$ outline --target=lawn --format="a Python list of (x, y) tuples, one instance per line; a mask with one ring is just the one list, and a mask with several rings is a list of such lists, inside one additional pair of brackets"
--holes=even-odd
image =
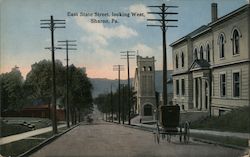
[[(0, 154), (4, 156), (17, 156), (24, 153), (25, 152), (29, 150), (38, 145), (47, 139), (53, 136), (52, 130), (51, 132), (49, 132), (32, 137), (18, 141), (3, 145), (1, 145), (0, 150)], [(64, 132), (67, 128), (68, 127), (58, 128), (58, 133), (60, 133)]]
[(195, 122), (191, 123), (191, 128), (196, 129), (214, 130), (221, 131), (241, 132), (244, 133), (250, 133), (250, 106), (246, 107), (244, 107), (233, 110), (230, 112), (226, 114), (219, 117), (210, 117), (204, 118)]
[[(0, 131), (1, 129), (0, 137), (4, 137), (21, 133), (33, 130), (33, 129), (37, 129), (46, 127), (51, 126), (51, 120), (43, 118), (39, 118), (23, 117), (2, 117), (1, 120)], [(29, 127), (32, 126), (33, 126), (33, 128)]]

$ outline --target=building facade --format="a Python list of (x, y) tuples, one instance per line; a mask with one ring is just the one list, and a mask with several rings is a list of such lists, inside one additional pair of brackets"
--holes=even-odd
[(173, 63), (174, 67), (173, 76), (173, 105), (179, 105), (183, 111), (193, 111), (195, 110), (208, 112), (209, 114), (216, 115), (220, 115), (235, 108), (250, 105), (250, 22), (250, 7), (249, 3), (226, 15), (219, 18), (217, 16), (217, 4), (212, 2), (211, 9), (212, 21), (206, 25), (204, 25), (178, 40), (174, 42), (170, 45), (173, 51)]
[(140, 56), (137, 56), (137, 67), (135, 72), (134, 89), (136, 93), (137, 101), (135, 110), (137, 114), (139, 114), (140, 117), (142, 121), (146, 121), (153, 120), (155, 116), (154, 115), (154, 110), (156, 107), (155, 87), (155, 63), (154, 65), (155, 60), (154, 57), (146, 57), (144, 58)]

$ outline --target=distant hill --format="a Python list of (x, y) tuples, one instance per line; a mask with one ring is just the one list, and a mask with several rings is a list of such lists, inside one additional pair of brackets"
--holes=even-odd
[[(163, 71), (159, 70), (155, 71), (155, 87), (157, 92), (162, 93), (163, 87), (162, 88), (163, 76)], [(172, 81), (172, 76), (173, 70), (168, 70), (167, 75), (168, 82), (171, 81)], [(168, 93), (173, 93), (173, 83), (168, 83), (167, 89), (168, 91)]]
[[(90, 80), (94, 88), (93, 91), (93, 97), (97, 97), (100, 94), (110, 92), (111, 85), (112, 83), (112, 88), (114, 92), (118, 87), (118, 80), (113, 80), (105, 78), (90, 78)], [(162, 82), (163, 76), (162, 71), (155, 71), (155, 83), (156, 91), (161, 92), (162, 92)], [(173, 71), (172, 70), (168, 70), (168, 79), (172, 79), (172, 75), (171, 77)], [(170, 85), (169, 83), (168, 89), (168, 93), (172, 93), (173, 88), (171, 83)], [(121, 84), (127, 84), (127, 80), (121, 80)], [(131, 79), (131, 85), (133, 85), (133, 79)]]
[[(90, 78), (90, 80), (92, 84), (94, 89), (93, 90), (93, 94), (92, 92), (93, 97), (97, 97), (99, 94), (106, 93), (110, 92), (111, 86), (112, 83), (112, 87), (113, 91), (117, 91), (116, 90), (118, 87), (118, 80), (113, 80), (105, 78)], [(127, 84), (127, 80), (121, 80), (121, 84)]]

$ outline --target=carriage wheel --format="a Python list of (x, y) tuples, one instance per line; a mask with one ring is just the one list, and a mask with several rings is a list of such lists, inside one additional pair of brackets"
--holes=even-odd
[(157, 125), (156, 134), (156, 138), (158, 145), (160, 142), (160, 129), (158, 124)]
[(180, 131), (179, 138), (180, 142), (182, 142), (182, 127), (180, 127)]
[(157, 123), (156, 129), (153, 134), (154, 134), (154, 139), (155, 143), (159, 144), (160, 140), (160, 132), (158, 124)]
[(189, 142), (190, 134), (190, 129), (189, 122), (185, 122), (184, 127), (184, 142), (187, 143)]

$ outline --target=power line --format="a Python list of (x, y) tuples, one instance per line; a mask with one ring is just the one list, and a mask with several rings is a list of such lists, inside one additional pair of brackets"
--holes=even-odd
[[(127, 79), (128, 83), (128, 105), (129, 109), (128, 118), (128, 123), (130, 126), (131, 122), (131, 104), (130, 99), (131, 99), (130, 84), (130, 79), (129, 64), (129, 59), (134, 59), (135, 54), (133, 54), (137, 51), (123, 51), (125, 52), (120, 52), (122, 57), (121, 59), (127, 59), (127, 63), (128, 75), (128, 81)], [(122, 58), (124, 57), (126, 56), (126, 58)]]
[(123, 71), (124, 69), (123, 65), (118, 65), (120, 64), (116, 65), (113, 65), (113, 69), (114, 71), (118, 71), (118, 121), (120, 125), (120, 120), (121, 116), (119, 115), (121, 115), (120, 100), (120, 71)]
[(160, 6), (147, 6), (151, 8), (156, 8), (160, 9), (160, 12), (148, 12), (148, 14), (155, 14), (160, 16), (162, 18), (160, 19), (147, 19), (147, 21), (153, 21), (160, 22), (160, 24), (149, 24), (146, 26), (161, 27), (162, 31), (163, 41), (163, 105), (167, 105), (168, 101), (166, 100), (168, 99), (167, 96), (167, 55), (166, 50), (167, 52), (166, 45), (166, 28), (171, 27), (178, 27), (175, 25), (167, 24), (171, 22), (176, 22), (179, 20), (173, 19), (168, 19), (168, 15), (176, 15), (179, 13), (173, 12), (168, 12), (166, 11), (170, 8), (178, 8), (178, 6), (166, 6), (164, 3)]
[(50, 29), (51, 33), (51, 47), (49, 48), (48, 47), (44, 49), (49, 49), (50, 49), (52, 53), (52, 115), (53, 113), (52, 118), (53, 133), (56, 134), (57, 134), (57, 127), (56, 110), (56, 87), (55, 70), (55, 57), (54, 53), (55, 49), (58, 49), (58, 47), (54, 47), (54, 30), (57, 28), (64, 28), (66, 27), (61, 25), (65, 24), (65, 20), (57, 20), (53, 19), (53, 16), (50, 16), (50, 19), (42, 20), (40, 20), (41, 27), (39, 28), (46, 28)]
[(69, 99), (68, 96), (69, 89), (68, 85), (69, 87), (68, 79), (69, 81), (68, 70), (68, 61), (69, 63), (68, 55), (68, 51), (71, 50), (78, 50), (74, 47), (78, 45), (74, 44), (70, 44), (70, 43), (74, 43), (77, 41), (75, 40), (66, 40), (62, 41), (58, 41), (58, 43), (62, 43), (63, 44), (58, 44), (58, 46), (64, 46), (59, 48), (62, 49), (66, 50), (66, 116), (67, 126), (69, 129), (70, 125), (69, 113), (70, 111)]

